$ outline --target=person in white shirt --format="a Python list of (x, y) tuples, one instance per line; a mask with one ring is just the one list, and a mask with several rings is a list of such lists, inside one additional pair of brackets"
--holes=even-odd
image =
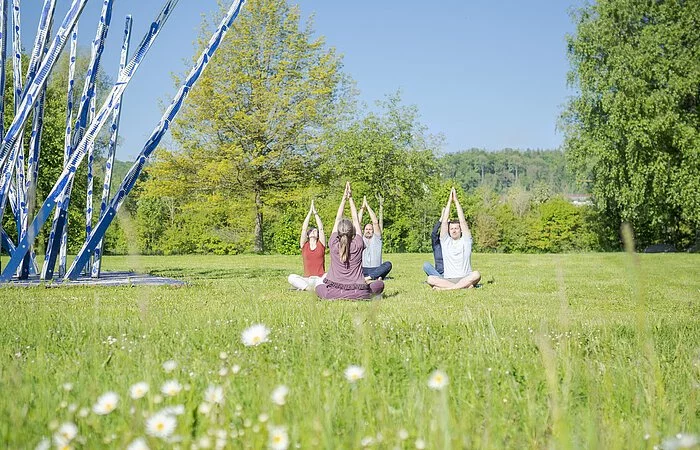
[[(444, 274), (442, 278), (434, 275), (428, 276), (427, 283), (435, 289), (444, 290), (465, 289), (472, 288), (481, 280), (481, 274), (477, 271), (473, 271), (471, 267), (472, 235), (466, 221), (463, 210), (457, 198), (456, 191), (453, 186), (441, 219), (440, 242), (442, 249), (444, 268)], [(458, 222), (448, 220), (453, 200), (458, 214)]]

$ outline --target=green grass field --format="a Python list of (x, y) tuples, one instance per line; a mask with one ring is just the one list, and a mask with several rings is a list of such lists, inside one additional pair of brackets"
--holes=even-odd
[[(421, 265), (430, 255), (384, 255), (395, 265), (382, 300), (374, 302), (322, 302), (311, 294), (289, 291), (285, 276), (301, 270), (300, 257), (269, 256), (110, 257), (105, 270), (129, 269), (188, 280), (187, 287), (51, 288), (0, 288), (0, 399), (0, 448), (31, 448), (62, 433), (66, 448), (124, 448), (141, 436), (149, 448), (305, 448), (600, 448), (668, 448), (690, 442), (700, 433), (699, 387), (700, 383), (700, 257), (686, 254), (473, 255), (473, 266), (482, 272), (484, 288), (458, 292), (433, 292), (424, 283)], [(240, 333), (258, 322), (270, 328), (269, 342), (245, 347)], [(115, 410), (99, 415), (93, 409), (102, 394), (112, 391), (120, 396)], [(428, 379), (437, 368), (450, 379), (442, 391), (429, 388)], [(351, 384), (343, 374), (350, 364), (364, 367), (364, 377)], [(144, 381), (150, 386), (146, 396), (137, 400), (130, 397), (130, 385)], [(284, 405), (275, 405), (270, 394), (280, 384), (290, 388)], [(172, 397), (160, 392), (167, 380), (177, 380), (183, 389)], [(167, 374), (162, 363), (175, 360), (177, 367)], [(63, 423), (77, 424), (77, 433)]]

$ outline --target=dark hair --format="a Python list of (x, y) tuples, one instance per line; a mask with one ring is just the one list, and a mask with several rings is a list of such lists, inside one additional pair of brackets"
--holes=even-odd
[(309, 237), (312, 231), (317, 230), (317, 228), (315, 227), (309, 227), (307, 230), (306, 234), (307, 238)]
[(344, 218), (339, 221), (338, 227), (338, 233), (340, 240), (339, 252), (340, 260), (346, 264), (349, 262), (350, 244), (355, 234), (355, 230), (352, 222), (348, 218)]

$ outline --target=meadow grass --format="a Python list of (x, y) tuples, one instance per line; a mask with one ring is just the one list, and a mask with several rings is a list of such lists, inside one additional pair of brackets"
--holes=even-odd
[[(0, 448), (34, 448), (43, 438), (51, 439), (62, 423), (75, 422), (79, 433), (69, 444), (78, 448), (124, 448), (140, 436), (150, 448), (261, 448), (286, 442), (270, 442), (273, 426), (285, 426), (290, 448), (599, 448), (645, 448), (689, 442), (700, 432), (698, 393), (700, 385), (700, 257), (686, 254), (639, 255), (611, 254), (525, 255), (477, 254), (472, 265), (483, 273), (483, 288), (457, 292), (435, 292), (423, 283), (422, 264), (430, 255), (385, 255), (394, 265), (382, 300), (371, 302), (323, 302), (309, 293), (290, 291), (285, 277), (302, 270), (299, 256), (249, 256), (107, 257), (105, 270), (132, 270), (188, 280), (186, 287), (122, 287), (0, 288), (0, 394)], [(145, 420), (167, 407), (176, 405), (176, 430), (168, 440), (148, 435)], [(241, 340), (242, 331), (258, 322), (270, 328), (269, 342), (246, 347)], [(117, 409), (101, 416), (92, 411), (99, 396), (110, 390), (120, 395)], [(208, 386), (222, 386), (224, 401), (200, 410)], [(442, 391), (429, 388), (428, 379), (437, 368), (450, 379)], [(143, 380), (151, 387), (143, 399), (131, 399), (128, 387)], [(277, 385), (286, 385), (290, 390), (283, 407), (272, 402), (271, 394)], [(171, 398), (159, 391), (166, 380), (178, 380), (184, 389)], [(343, 373), (350, 364), (365, 368), (364, 377), (351, 384)], [(169, 359), (178, 367), (168, 374), (162, 366)]]

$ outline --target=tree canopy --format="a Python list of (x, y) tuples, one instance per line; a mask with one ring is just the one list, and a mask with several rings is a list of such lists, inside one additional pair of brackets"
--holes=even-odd
[(591, 180), (595, 200), (610, 234), (614, 234), (623, 221), (632, 224), (642, 245), (663, 240), (683, 247), (700, 227), (700, 95), (700, 2), (679, 0), (640, 1), (618, 0), (599, 0), (580, 9), (576, 14), (576, 33), (568, 37), (568, 53), (571, 64), (569, 81), (579, 93), (569, 103), (563, 118), (566, 139), (565, 146), (575, 168)]

